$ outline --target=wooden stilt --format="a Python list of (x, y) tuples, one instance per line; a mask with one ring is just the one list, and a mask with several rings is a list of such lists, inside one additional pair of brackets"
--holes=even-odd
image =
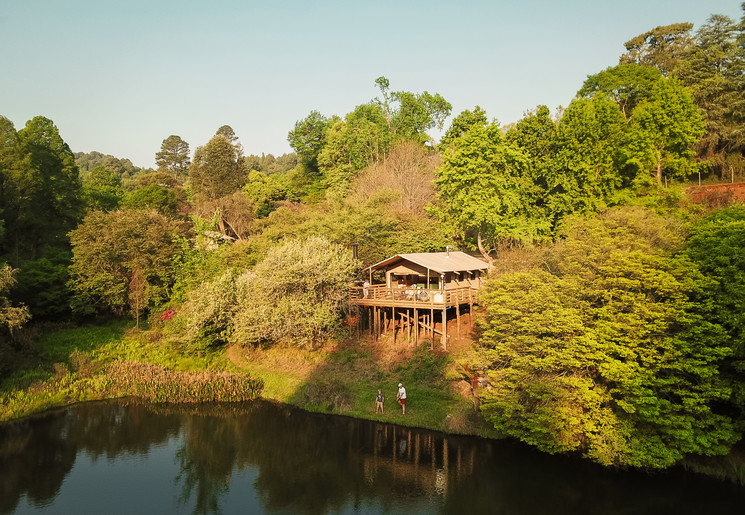
[(414, 324), (415, 324), (414, 334), (415, 346), (418, 342), (419, 338), (419, 324), (418, 309), (414, 307)]
[(394, 347), (396, 343), (397, 330), (396, 317), (396, 310), (395, 306), (393, 307), (392, 308), (392, 321), (393, 339)]
[(407, 337), (410, 342), (411, 338), (411, 333), (412, 327), (411, 318), (409, 314), (409, 312), (407, 309)]
[(447, 350), (447, 314), (446, 309), (443, 309), (442, 314), (442, 344), (445, 350)]
[(435, 338), (435, 324), (434, 313), (434, 309), (431, 309), (430, 319), (431, 333), (432, 340), (431, 341), (431, 347), (430, 345), (431, 350), (434, 350)]
[(457, 336), (459, 337), (461, 336), (460, 331), (460, 304), (456, 302), (456, 309), (457, 329)]

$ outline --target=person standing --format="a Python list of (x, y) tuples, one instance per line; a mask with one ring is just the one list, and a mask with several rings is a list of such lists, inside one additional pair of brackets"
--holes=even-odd
[(384, 402), (384, 396), (379, 388), (378, 391), (376, 398), (376, 414), (377, 414), (379, 410), (382, 415), (384, 412), (383, 404)]
[(401, 382), (400, 384), (399, 382), (398, 387), (397, 399), (402, 408), (402, 414), (405, 414), (406, 404), (406, 400), (407, 396), (406, 391)]

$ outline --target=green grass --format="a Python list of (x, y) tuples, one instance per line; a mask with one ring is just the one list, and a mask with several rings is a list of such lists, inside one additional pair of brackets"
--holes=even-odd
[[(116, 322), (101, 326), (61, 327), (43, 334), (34, 344), (36, 359), (23, 363), (0, 384), (0, 421), (9, 420), (73, 402), (114, 397), (122, 395), (122, 388), (116, 389), (116, 378), (107, 377), (105, 373), (113, 364), (123, 361), (153, 365), (176, 372), (240, 372), (264, 381), (263, 398), (296, 405), (310, 411), (344, 414), (353, 417), (446, 431), (488, 435), (489, 431), (480, 415), (473, 411), (471, 401), (452, 390), (452, 360), (449, 356), (432, 354), (425, 345), (400, 360), (398, 365), (384, 365), (369, 346), (348, 344), (339, 348), (312, 352), (291, 347), (279, 347), (258, 351), (244, 349), (193, 351), (173, 334), (154, 328), (142, 331), (134, 329), (131, 323)], [(408, 393), (407, 412), (404, 416), (396, 401), (397, 383), (404, 382)], [(375, 397), (379, 387), (386, 396), (384, 415), (375, 413)]]

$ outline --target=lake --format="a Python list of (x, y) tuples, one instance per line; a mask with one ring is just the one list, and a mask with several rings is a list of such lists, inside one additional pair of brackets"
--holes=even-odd
[(315, 414), (268, 402), (190, 406), (153, 405), (131, 400), (81, 404), (0, 427), (0, 513), (138, 514), (143, 513), (325, 513), (628, 514), (686, 514), (739, 513), (745, 505), (745, 488), (678, 469), (662, 473), (609, 470), (574, 457), (545, 455), (515, 441), (497, 441), (452, 435), (330, 415)]

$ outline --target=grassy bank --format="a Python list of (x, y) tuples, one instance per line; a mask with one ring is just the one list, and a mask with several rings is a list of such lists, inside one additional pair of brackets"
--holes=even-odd
[[(394, 346), (392, 342), (347, 341), (311, 351), (281, 346), (263, 350), (235, 346), (208, 351), (190, 351), (178, 338), (155, 329), (140, 331), (125, 323), (118, 322), (103, 326), (59, 327), (42, 332), (30, 340), (27, 351), (16, 365), (14, 372), (0, 384), (0, 421), (6, 421), (76, 402), (134, 395), (160, 402), (229, 401), (256, 395), (258, 383), (236, 382), (236, 377), (250, 377), (262, 384), (262, 397), (298, 406), (311, 411), (334, 413), (450, 432), (494, 436), (478, 412), (474, 411), (469, 388), (458, 374), (454, 356), (399, 342)], [(398, 382), (403, 382), (408, 392), (407, 414), (403, 416), (395, 398)], [(374, 399), (379, 387), (385, 395), (385, 414), (376, 414)]]

